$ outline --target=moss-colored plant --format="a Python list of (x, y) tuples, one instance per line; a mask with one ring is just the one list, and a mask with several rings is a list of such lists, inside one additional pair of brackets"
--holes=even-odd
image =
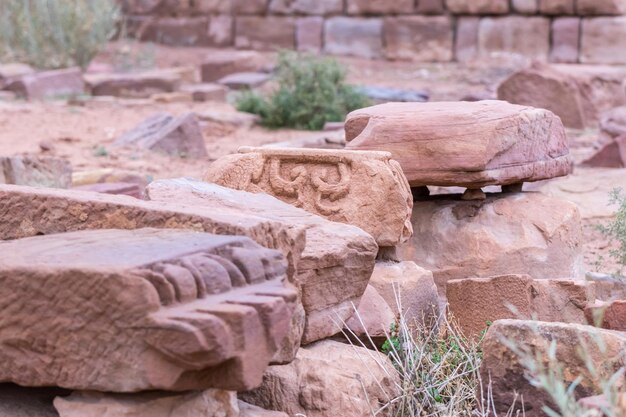
[(59, 68), (77, 65), (85, 68), (108, 40), (112, 38), (116, 32), (120, 14), (120, 10), (116, 0), (1, 0), (0, 5), (0, 58), (4, 61), (15, 61), (24, 62), (40, 68)]
[(345, 83), (346, 71), (335, 59), (291, 52), (280, 52), (277, 75), (278, 88), (267, 98), (255, 92), (244, 92), (237, 97), (236, 106), (238, 110), (261, 115), (263, 125), (272, 128), (289, 127), (299, 129), (320, 130), (326, 122), (336, 122), (343, 121), (348, 112), (370, 105), (368, 98)]

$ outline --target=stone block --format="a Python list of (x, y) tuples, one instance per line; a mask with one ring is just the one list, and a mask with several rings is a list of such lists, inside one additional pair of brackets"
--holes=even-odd
[(382, 15), (409, 14), (414, 12), (414, 0), (396, 0), (392, 1), (384, 0), (347, 0), (346, 9), (348, 14), (353, 15)]
[(541, 279), (554, 279), (558, 278), (578, 280), (582, 278), (582, 231), (579, 210), (575, 204), (536, 193), (517, 193), (501, 195), (492, 195), (481, 201), (463, 201), (457, 198), (434, 198), (414, 203), (413, 218), (414, 234), (410, 242), (398, 248), (400, 259), (410, 260), (432, 272), (440, 294), (445, 296), (445, 285), (449, 280), (471, 277), (487, 278), (492, 276), (516, 274), (527, 275)]
[(511, 16), (505, 17), (486, 17), (481, 19), (479, 27), (479, 34), (478, 38), (479, 52), (482, 57), (487, 57), (505, 54), (515, 54), (534, 59), (547, 60), (550, 48), (550, 19), (543, 17)]
[(412, 16), (408, 17), (391, 17), (385, 18), (383, 32), (386, 58), (393, 60), (408, 60), (430, 62), (444, 62), (451, 61), (453, 56), (453, 30), (451, 18), (445, 16)]
[(623, 46), (626, 45), (626, 16), (608, 17), (584, 18), (582, 22), (582, 28), (580, 58), (580, 63), (591, 64), (598, 64), (621, 65), (626, 64), (626, 54)]
[(579, 18), (573, 17), (560, 17), (554, 19), (552, 23), (552, 45), (550, 53), (550, 61), (560, 63), (577, 63), (578, 61), (580, 38), (580, 28), (581, 22)]
[(323, 37), (324, 19), (321, 17), (314, 16), (310, 17), (299, 18), (296, 22), (296, 38), (297, 50), (300, 51), (312, 53), (317, 53), (321, 52), (323, 45)]
[(486, 100), (476, 102), (390, 103), (354, 111), (347, 116), (346, 125), (347, 149), (387, 151), (397, 160), (412, 187), (432, 185), (477, 188), (489, 185), (506, 185), (529, 181), (536, 181), (570, 174), (569, 148), (564, 128), (557, 116), (546, 110), (509, 104), (504, 102)]
[(383, 54), (383, 19), (373, 18), (368, 19), (362, 18), (338, 17), (326, 19), (324, 33), (324, 51), (329, 54), (334, 55), (350, 55), (365, 58), (380, 58)]
[(412, 198), (407, 182), (397, 164), (387, 153), (278, 148), (242, 148), (239, 154), (226, 156), (214, 162), (205, 174), (204, 180), (232, 188), (257, 193), (267, 193), (295, 206), (333, 221), (354, 225), (373, 236), (379, 246), (393, 246), (407, 240), (411, 234), (410, 219), (412, 204)]
[(288, 17), (264, 16), (266, 17), (240, 17), (236, 17), (235, 30), (235, 44), (236, 48), (262, 50), (295, 49), (296, 30), (295, 19)]
[[(257, 386), (266, 367), (286, 335), (298, 292), (285, 287), (287, 265), (281, 252), (264, 248), (245, 237), (216, 235), (180, 230), (139, 229), (135, 230), (94, 230), (18, 239), (2, 245), (0, 249), (4, 261), (0, 267), (0, 278), (5, 294), (2, 298), (12, 306), (0, 318), (5, 324), (0, 331), (1, 358), (0, 379), (26, 386), (56, 386), (72, 389), (121, 392), (134, 392), (144, 390), (193, 390), (211, 388), (243, 390)], [(40, 346), (37, 350), (7, 348), (10, 346)]]

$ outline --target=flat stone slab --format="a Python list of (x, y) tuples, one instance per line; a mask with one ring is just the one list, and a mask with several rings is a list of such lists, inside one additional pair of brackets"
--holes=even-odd
[(0, 212), (4, 218), (0, 225), (0, 240), (12, 239), (82, 230), (101, 229), (176, 228), (219, 234), (246, 235), (264, 247), (281, 250), (289, 262), (289, 278), (293, 281), (296, 267), (300, 259), (305, 243), (305, 227), (297, 224), (287, 225), (283, 222), (262, 217), (249, 212), (220, 206), (208, 206), (201, 207), (162, 201), (156, 202), (138, 200), (133, 197), (67, 190), (45, 189), (11, 185), (0, 185)]
[(178, 90), (181, 84), (181, 76), (172, 71), (166, 69), (164, 70), (156, 70), (128, 73), (108, 73), (86, 74), (85, 79), (87, 85), (93, 96), (110, 96), (134, 98), (147, 98), (154, 94), (173, 92)]
[(236, 390), (249, 389), (259, 384), (263, 373), (287, 332), (297, 293), (285, 287), (287, 264), (280, 252), (264, 248), (245, 237), (212, 235), (190, 231), (161, 229), (95, 230), (19, 239), (0, 243), (0, 379), (26, 386), (57, 386), (65, 388), (117, 392), (134, 392), (144, 390), (195, 390), (209, 388)]
[(363, 231), (354, 226), (333, 222), (287, 204), (267, 194), (258, 194), (230, 189), (214, 184), (186, 179), (159, 180), (150, 184), (147, 190), (147, 197), (157, 203), (177, 202), (189, 206), (193, 206), (206, 210), (226, 209), (240, 212), (297, 227), (302, 225), (306, 230), (305, 245), (298, 263), (295, 281), (301, 292), (302, 301), (306, 315), (302, 337), (302, 342), (306, 344), (332, 336), (340, 331), (335, 321), (348, 320), (354, 312), (353, 305), (358, 305), (372, 274), (378, 248), (373, 238)]
[(203, 179), (231, 188), (256, 193), (267, 193), (285, 202), (333, 221), (355, 225), (373, 236), (380, 246), (392, 246), (407, 241), (412, 233), (410, 219), (413, 202), (409, 186), (396, 161), (392, 160), (390, 153), (335, 150), (280, 148), (253, 148), (243, 147), (238, 154), (225, 156), (211, 164)]
[(358, 110), (349, 114), (346, 121), (346, 133), (347, 149), (387, 151), (399, 162), (411, 186), (460, 186), (475, 188), (491, 185), (506, 185), (545, 179), (567, 175), (571, 170), (568, 144), (565, 130), (559, 118), (547, 110), (514, 105), (499, 101), (481, 101), (476, 102), (390, 103)]

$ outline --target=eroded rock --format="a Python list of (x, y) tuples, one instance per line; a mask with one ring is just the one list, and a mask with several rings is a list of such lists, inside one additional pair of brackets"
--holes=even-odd
[(314, 149), (242, 148), (239, 154), (226, 156), (212, 163), (203, 179), (231, 188), (257, 193), (268, 193), (290, 204), (334, 221), (351, 224), (359, 227), (374, 237), (380, 246), (393, 246), (407, 240), (412, 232), (409, 219), (412, 206), (412, 197), (407, 183), (398, 165), (387, 153), (365, 152), (354, 152)]
[(160, 113), (152, 116), (118, 138), (113, 143), (117, 146), (134, 146), (143, 149), (160, 152), (174, 156), (192, 158), (204, 158), (208, 156), (199, 122), (194, 113), (187, 113), (177, 116), (164, 113)]
[(70, 188), (72, 184), (72, 168), (70, 162), (64, 159), (31, 155), (20, 155), (9, 157), (0, 157), (0, 183), (7, 184), (42, 187), (57, 188)]
[[(124, 392), (147, 390), (184, 390), (214, 388), (244, 390), (257, 386), (265, 369), (287, 332), (297, 293), (285, 287), (287, 264), (280, 252), (264, 248), (245, 237), (215, 235), (179, 230), (140, 229), (132, 231), (112, 230), (93, 230), (20, 239), (0, 244), (0, 281), (5, 292), (0, 339), (0, 379), (26, 386), (56, 386), (73, 389)], [(20, 346), (38, 346), (35, 351)]]
[(567, 175), (570, 171), (569, 149), (564, 128), (559, 119), (550, 111), (487, 100), (478, 102), (390, 103), (354, 111), (347, 116), (346, 131), (347, 149), (387, 151), (399, 162), (411, 186), (416, 187), (428, 185), (478, 187), (490, 185), (506, 185)]
[[(525, 415), (531, 417), (544, 417), (542, 406), (552, 404), (545, 392), (530, 385), (526, 378), (524, 369), (519, 358), (511, 348), (511, 344), (521, 347), (529, 348), (532, 352), (538, 352), (547, 360), (550, 343), (556, 343), (556, 358), (566, 371), (563, 374), (566, 384), (571, 384), (576, 378), (581, 377), (581, 381), (577, 386), (575, 392), (578, 398), (589, 396), (601, 389), (597, 382), (603, 377), (605, 381), (626, 364), (623, 353), (626, 346), (626, 333), (599, 329), (589, 326), (573, 324), (512, 320), (498, 320), (490, 327), (482, 344), (484, 354), (481, 371), (483, 381), (491, 381), (495, 410), (499, 413), (506, 413), (514, 402), (515, 392), (524, 397)], [(598, 377), (593, 377), (580, 353), (581, 346), (586, 346), (586, 359), (595, 369)], [(615, 387), (619, 392), (626, 386), (626, 381), (623, 375), (615, 379)], [(518, 397), (517, 406), (513, 412), (520, 408), (520, 402)], [(600, 349), (598, 343), (602, 343), (605, 349)]]
[(297, 359), (289, 365), (271, 366), (264, 375), (262, 385), (253, 391), (242, 394), (243, 400), (270, 410), (279, 410), (291, 415), (301, 414), (310, 417), (335, 417), (339, 409), (342, 417), (360, 417), (371, 414), (371, 410), (376, 411), (396, 396), (399, 388), (399, 379), (396, 371), (386, 355), (363, 348), (332, 341), (323, 341), (299, 350)]
[(305, 227), (306, 235), (304, 248), (297, 264), (296, 283), (301, 289), (304, 308), (306, 312), (306, 323), (302, 340), (303, 345), (334, 335), (340, 331), (342, 320), (347, 320), (354, 312), (353, 304), (357, 306), (372, 274), (378, 247), (372, 237), (356, 227), (339, 223), (334, 223), (294, 207), (266, 194), (257, 194), (234, 190), (209, 183), (180, 179), (159, 181), (150, 184), (147, 191), (148, 198), (156, 202), (184, 202), (187, 206), (201, 208), (205, 210), (218, 208), (247, 214), (283, 224), (287, 227)]
[(400, 258), (411, 261), (433, 272), (434, 278), (441, 295), (445, 295), (445, 284), (448, 280), (472, 277), (485, 277), (514, 274), (527, 274), (539, 279), (552, 278), (582, 279), (581, 219), (579, 211), (575, 204), (536, 193), (515, 193), (500, 195), (491, 195), (484, 201), (465, 201), (447, 196), (437, 196), (425, 201), (415, 201), (413, 216), (414, 235), (408, 243), (400, 247)]

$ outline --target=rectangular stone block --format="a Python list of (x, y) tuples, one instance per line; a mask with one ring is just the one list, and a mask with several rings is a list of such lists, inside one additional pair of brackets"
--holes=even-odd
[(296, 26), (294, 18), (288, 17), (265, 16), (263, 17), (236, 17), (235, 33), (235, 45), (237, 48), (261, 50), (295, 49), (296, 43)]
[(160, 18), (139, 18), (144, 20), (145, 24), (139, 32), (141, 41), (149, 41), (174, 46), (209, 46), (208, 37), (209, 17), (186, 17), (182, 18), (176, 17), (162, 17)]
[(296, 23), (296, 38), (297, 50), (306, 52), (315, 53), (321, 52), (323, 45), (323, 37), (324, 19), (321, 17), (313, 16), (311, 17), (307, 17), (299, 18)]
[(271, 13), (284, 14), (294, 14), (317, 15), (341, 14), (343, 10), (343, 0), (272, 0), (270, 3), (269, 9)]
[(34, 100), (38, 100), (57, 97), (58, 98), (80, 95), (85, 93), (85, 84), (83, 78), (83, 74), (80, 68), (75, 67), (71, 68), (39, 72), (25, 75), (15, 78), (9, 82), (4, 88), (15, 93), (18, 97)]
[(233, 27), (234, 29), (234, 19), (232, 16), (223, 14), (224, 15), (215, 15), (210, 17), (208, 26), (207, 41), (209, 45), (220, 47), (232, 46), (234, 43)]
[[(234, 390), (249, 390), (261, 383), (263, 373), (287, 332), (298, 293), (286, 286), (286, 263), (280, 252), (262, 247), (246, 237), (214, 235), (187, 230), (139, 229), (135, 230), (93, 230), (17, 239), (0, 245), (0, 290), (3, 302), (0, 325), (0, 379), (26, 386), (56, 386), (70, 389), (121, 392), (152, 390), (182, 391), (215, 388)], [(38, 347), (34, 349), (15, 348), (21, 346)]]
[(550, 61), (560, 63), (578, 63), (580, 32), (581, 19), (574, 17), (562, 17), (560, 18), (555, 18), (552, 24), (552, 45), (550, 53)]
[(550, 48), (550, 22), (548, 18), (540, 17), (509, 16), (505, 17), (487, 17), (480, 20), (478, 39), (479, 49), (479, 54), (484, 57), (501, 54), (518, 54), (530, 58), (542, 60), (547, 60)]
[(10, 185), (0, 185), (0, 212), (6, 213), (7, 220), (0, 223), (0, 240), (16, 239), (24, 237), (93, 229), (134, 229), (147, 227), (188, 229), (218, 234), (246, 235), (263, 246), (280, 250), (289, 261), (290, 277), (293, 278), (301, 254), (304, 249), (305, 235), (305, 228), (298, 225), (288, 225), (277, 221), (262, 218), (233, 209), (221, 208), (208, 211), (204, 208), (193, 207), (161, 202), (148, 202), (125, 196), (91, 193), (69, 190), (44, 189)]
[(366, 58), (380, 58), (383, 54), (383, 20), (376, 18), (362, 18), (334, 17), (326, 20), (324, 34), (324, 51), (329, 54), (334, 55), (349, 55)]
[(584, 16), (591, 15), (621, 15), (626, 14), (626, 0), (577, 0), (576, 6), (577, 8), (577, 13)]
[(512, 0), (511, 4), (514, 12), (521, 14), (536, 14), (539, 6), (538, 3), (541, 0)]
[(229, 0), (231, 3), (232, 11), (235, 15), (244, 14), (264, 14), (267, 10), (268, 4), (268, 0)]
[(232, 4), (232, 0), (194, 0), (192, 7), (192, 12), (197, 15), (222, 14), (228, 14), (231, 12)]
[(582, 27), (580, 62), (591, 64), (606, 64), (615, 65), (626, 64), (626, 53), (624, 45), (626, 45), (626, 16), (619, 17), (609, 17), (583, 18)]
[(444, 0), (417, 0), (416, 10), (415, 8), (416, 13), (421, 14), (431, 15), (444, 14), (445, 10)]
[(389, 17), (384, 19), (384, 33), (385, 57), (392, 60), (409, 60), (427, 62), (446, 62), (452, 60), (453, 52), (453, 30), (451, 18), (447, 16), (412, 16), (408, 17)]
[(455, 43), (455, 59), (461, 62), (468, 61), (474, 59), (478, 56), (478, 36), (480, 21), (480, 17), (459, 17), (457, 20), (457, 29)]
[(263, 67), (264, 63), (262, 54), (252, 51), (216, 51), (207, 55), (200, 68), (202, 82), (214, 82), (228, 75), (240, 72), (253, 72), (258, 71)]
[(574, 4), (574, 0), (539, 0), (539, 13), (547, 15), (569, 15), (574, 14), (575, 8)]
[(379, 15), (402, 14), (408, 14), (414, 12), (414, 0), (395, 0), (391, 1), (387, 0), (346, 0), (347, 2), (346, 9), (348, 14), (355, 15)]
[(447, 9), (453, 14), (475, 14), (479, 15), (492, 14), (505, 14), (509, 12), (509, 0), (446, 0)]

